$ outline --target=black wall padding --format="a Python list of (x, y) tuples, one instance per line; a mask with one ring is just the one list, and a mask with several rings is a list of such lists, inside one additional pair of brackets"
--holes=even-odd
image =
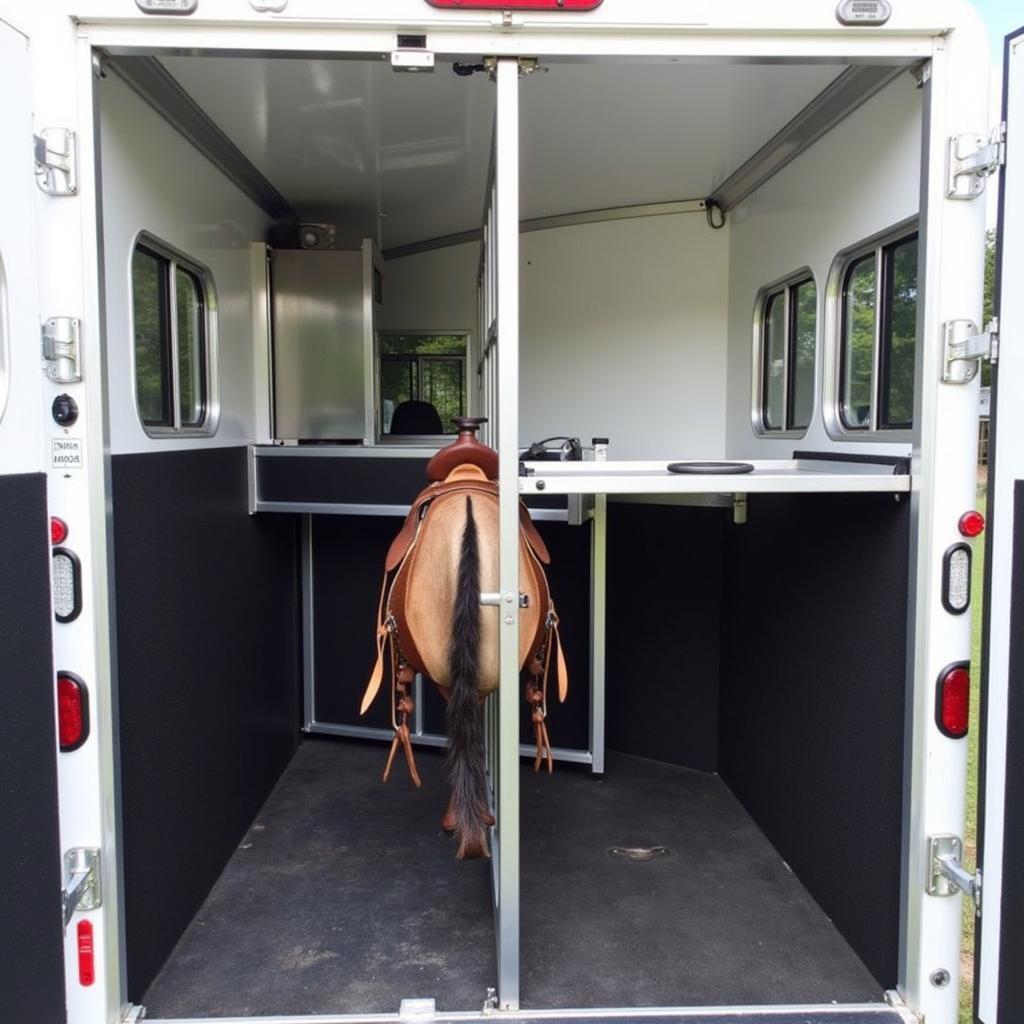
[(1008, 680), (1009, 687), (1006, 781), (1004, 809), (1003, 889), (999, 911), (1001, 919), (998, 1009), (999, 1021), (1024, 1021), (1024, 972), (1020, 969), (1024, 961), (1024, 876), (1020, 869), (1020, 852), (1024, 845), (1024, 482), (1016, 481), (1014, 489), (1014, 518), (1013, 577), (1010, 613), (1010, 642)]
[(52, 668), (46, 485), (43, 473), (0, 477), (0, 662), (0, 821), (4, 822), (3, 841), (0, 845), (0, 877), (5, 878), (4, 915), (7, 925), (0, 932), (0, 964), (4, 964), (0, 996), (0, 1020), (62, 1024), (65, 1020), (62, 928), (59, 895), (62, 883), (58, 829), (54, 714), (55, 686)]
[(206, 449), (113, 457), (112, 462), (117, 641), (127, 943), (128, 997), (137, 1003), (200, 905), (296, 748), (300, 678), (297, 519), (287, 515), (248, 516), (245, 448)]
[[(361, 718), (357, 712), (375, 659), (374, 635), (385, 553), (403, 523), (398, 517), (318, 516), (313, 518), (314, 576), (314, 620), (317, 721), (328, 723), (390, 728), (389, 692), (387, 680), (373, 707)], [(558, 705), (553, 671), (549, 688), (549, 725), (553, 745), (585, 748), (589, 738), (589, 527), (571, 527), (565, 524), (542, 522), (536, 523), (551, 551), (550, 582), (561, 621), (560, 629), (570, 673), (570, 695), (565, 705)], [(424, 687), (424, 725), (427, 732), (445, 734), (444, 704), (434, 685)], [(523, 742), (532, 742), (532, 730), (523, 701)]]
[(720, 608), (722, 592), (722, 549), (725, 514), (721, 509), (609, 503), (607, 588), (606, 713), (607, 748), (707, 772), (717, 770)]
[[(557, 692), (557, 675), (553, 658), (549, 669), (547, 726), (551, 743), (558, 748), (589, 749), (590, 693), (590, 580), (591, 528), (589, 523), (578, 526), (558, 522), (538, 521), (536, 525), (550, 551), (551, 563), (546, 568), (550, 589), (560, 621), (559, 628), (569, 679), (569, 692), (564, 704), (559, 704)], [(534, 744), (534, 735), (530, 709), (523, 699), (521, 705), (521, 734), (523, 743)]]
[(751, 495), (748, 524), (727, 526), (720, 718), (720, 774), (884, 988), (896, 984), (899, 927), (903, 748), (909, 530), (909, 503), (895, 503), (891, 495)]
[(347, 457), (290, 454), (282, 456), (267, 456), (256, 459), (259, 497), (263, 501), (377, 504), (410, 504), (425, 484), (426, 457), (399, 458), (359, 456)]
[[(318, 722), (390, 728), (389, 688), (386, 679), (380, 695), (364, 717), (359, 717), (359, 707), (374, 664), (376, 620), (386, 551), (404, 521), (398, 516), (345, 516), (313, 516), (314, 586), (314, 621), (316, 693), (316, 718)], [(441, 698), (430, 692), (425, 707), (430, 708)], [(444, 712), (435, 707), (433, 718)]]

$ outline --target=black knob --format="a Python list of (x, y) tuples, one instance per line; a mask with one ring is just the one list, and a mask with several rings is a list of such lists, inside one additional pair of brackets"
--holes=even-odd
[(62, 426), (68, 427), (74, 424), (78, 418), (78, 406), (72, 397), (66, 394), (61, 394), (55, 398), (52, 404), (52, 415), (55, 422)]

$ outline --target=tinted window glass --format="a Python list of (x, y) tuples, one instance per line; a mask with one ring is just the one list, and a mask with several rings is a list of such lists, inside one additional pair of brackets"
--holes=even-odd
[(884, 387), (881, 409), (881, 426), (893, 428), (908, 428), (912, 425), (913, 413), (917, 307), (917, 272), (918, 244), (916, 236), (886, 249), (886, 288), (882, 359)]
[(764, 401), (763, 416), (765, 428), (772, 430), (784, 429), (785, 387), (785, 363), (787, 326), (786, 321), (786, 292), (772, 294), (767, 301), (765, 311), (764, 365)]
[(793, 310), (793, 332), (791, 358), (791, 411), (790, 426), (799, 429), (808, 428), (814, 405), (817, 298), (814, 280), (807, 280), (791, 288), (791, 302)]
[(173, 412), (170, 395), (170, 341), (166, 277), (167, 261), (143, 248), (135, 248), (132, 264), (132, 288), (136, 387), (139, 414), (146, 425), (173, 426)]
[(178, 393), (180, 405), (182, 426), (200, 426), (205, 418), (205, 363), (204, 314), (201, 283), (195, 274), (178, 266), (175, 272), (178, 361)]
[(847, 271), (843, 296), (841, 411), (843, 423), (849, 428), (866, 428), (871, 424), (872, 372), (875, 332), (876, 285), (876, 255), (873, 251), (852, 264)]

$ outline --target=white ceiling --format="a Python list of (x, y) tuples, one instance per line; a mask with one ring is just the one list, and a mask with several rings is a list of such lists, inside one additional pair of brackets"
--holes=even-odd
[[(277, 58), (167, 57), (162, 61), (175, 78), (304, 219), (336, 222), (346, 243), (370, 235), (385, 249), (480, 227), (492, 137), (495, 87), (482, 75), (462, 79), (441, 63), (433, 74), (398, 74), (385, 62)], [(843, 69), (837, 66), (793, 66), (558, 63), (521, 81), (522, 164), (520, 192), (524, 219), (605, 207), (703, 197), (775, 133)]]

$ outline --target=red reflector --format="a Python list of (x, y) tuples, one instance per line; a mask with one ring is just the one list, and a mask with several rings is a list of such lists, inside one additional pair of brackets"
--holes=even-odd
[(590, 11), (601, 5), (602, 0), (426, 0), (430, 5), (437, 8), (466, 10), (481, 9), (512, 9), (542, 11)]
[(58, 724), (60, 751), (67, 752), (77, 749), (87, 740), (89, 728), (88, 705), (88, 695), (84, 683), (69, 673), (59, 673), (57, 681)]
[(949, 667), (940, 675), (937, 688), (936, 713), (936, 721), (941, 732), (948, 737), (958, 739), (966, 736), (969, 728), (970, 676), (968, 663), (958, 663)]
[(54, 545), (59, 545), (64, 543), (68, 535), (68, 528), (66, 523), (61, 519), (57, 517), (50, 517), (51, 543)]
[(979, 536), (983, 531), (985, 527), (985, 520), (983, 515), (979, 512), (975, 510), (970, 510), (962, 515), (958, 522), (958, 527), (959, 531), (963, 536), (971, 538)]
[(93, 928), (91, 922), (87, 920), (78, 922), (77, 929), (78, 966), (80, 984), (84, 986), (93, 985), (95, 978), (94, 948), (93, 939)]

